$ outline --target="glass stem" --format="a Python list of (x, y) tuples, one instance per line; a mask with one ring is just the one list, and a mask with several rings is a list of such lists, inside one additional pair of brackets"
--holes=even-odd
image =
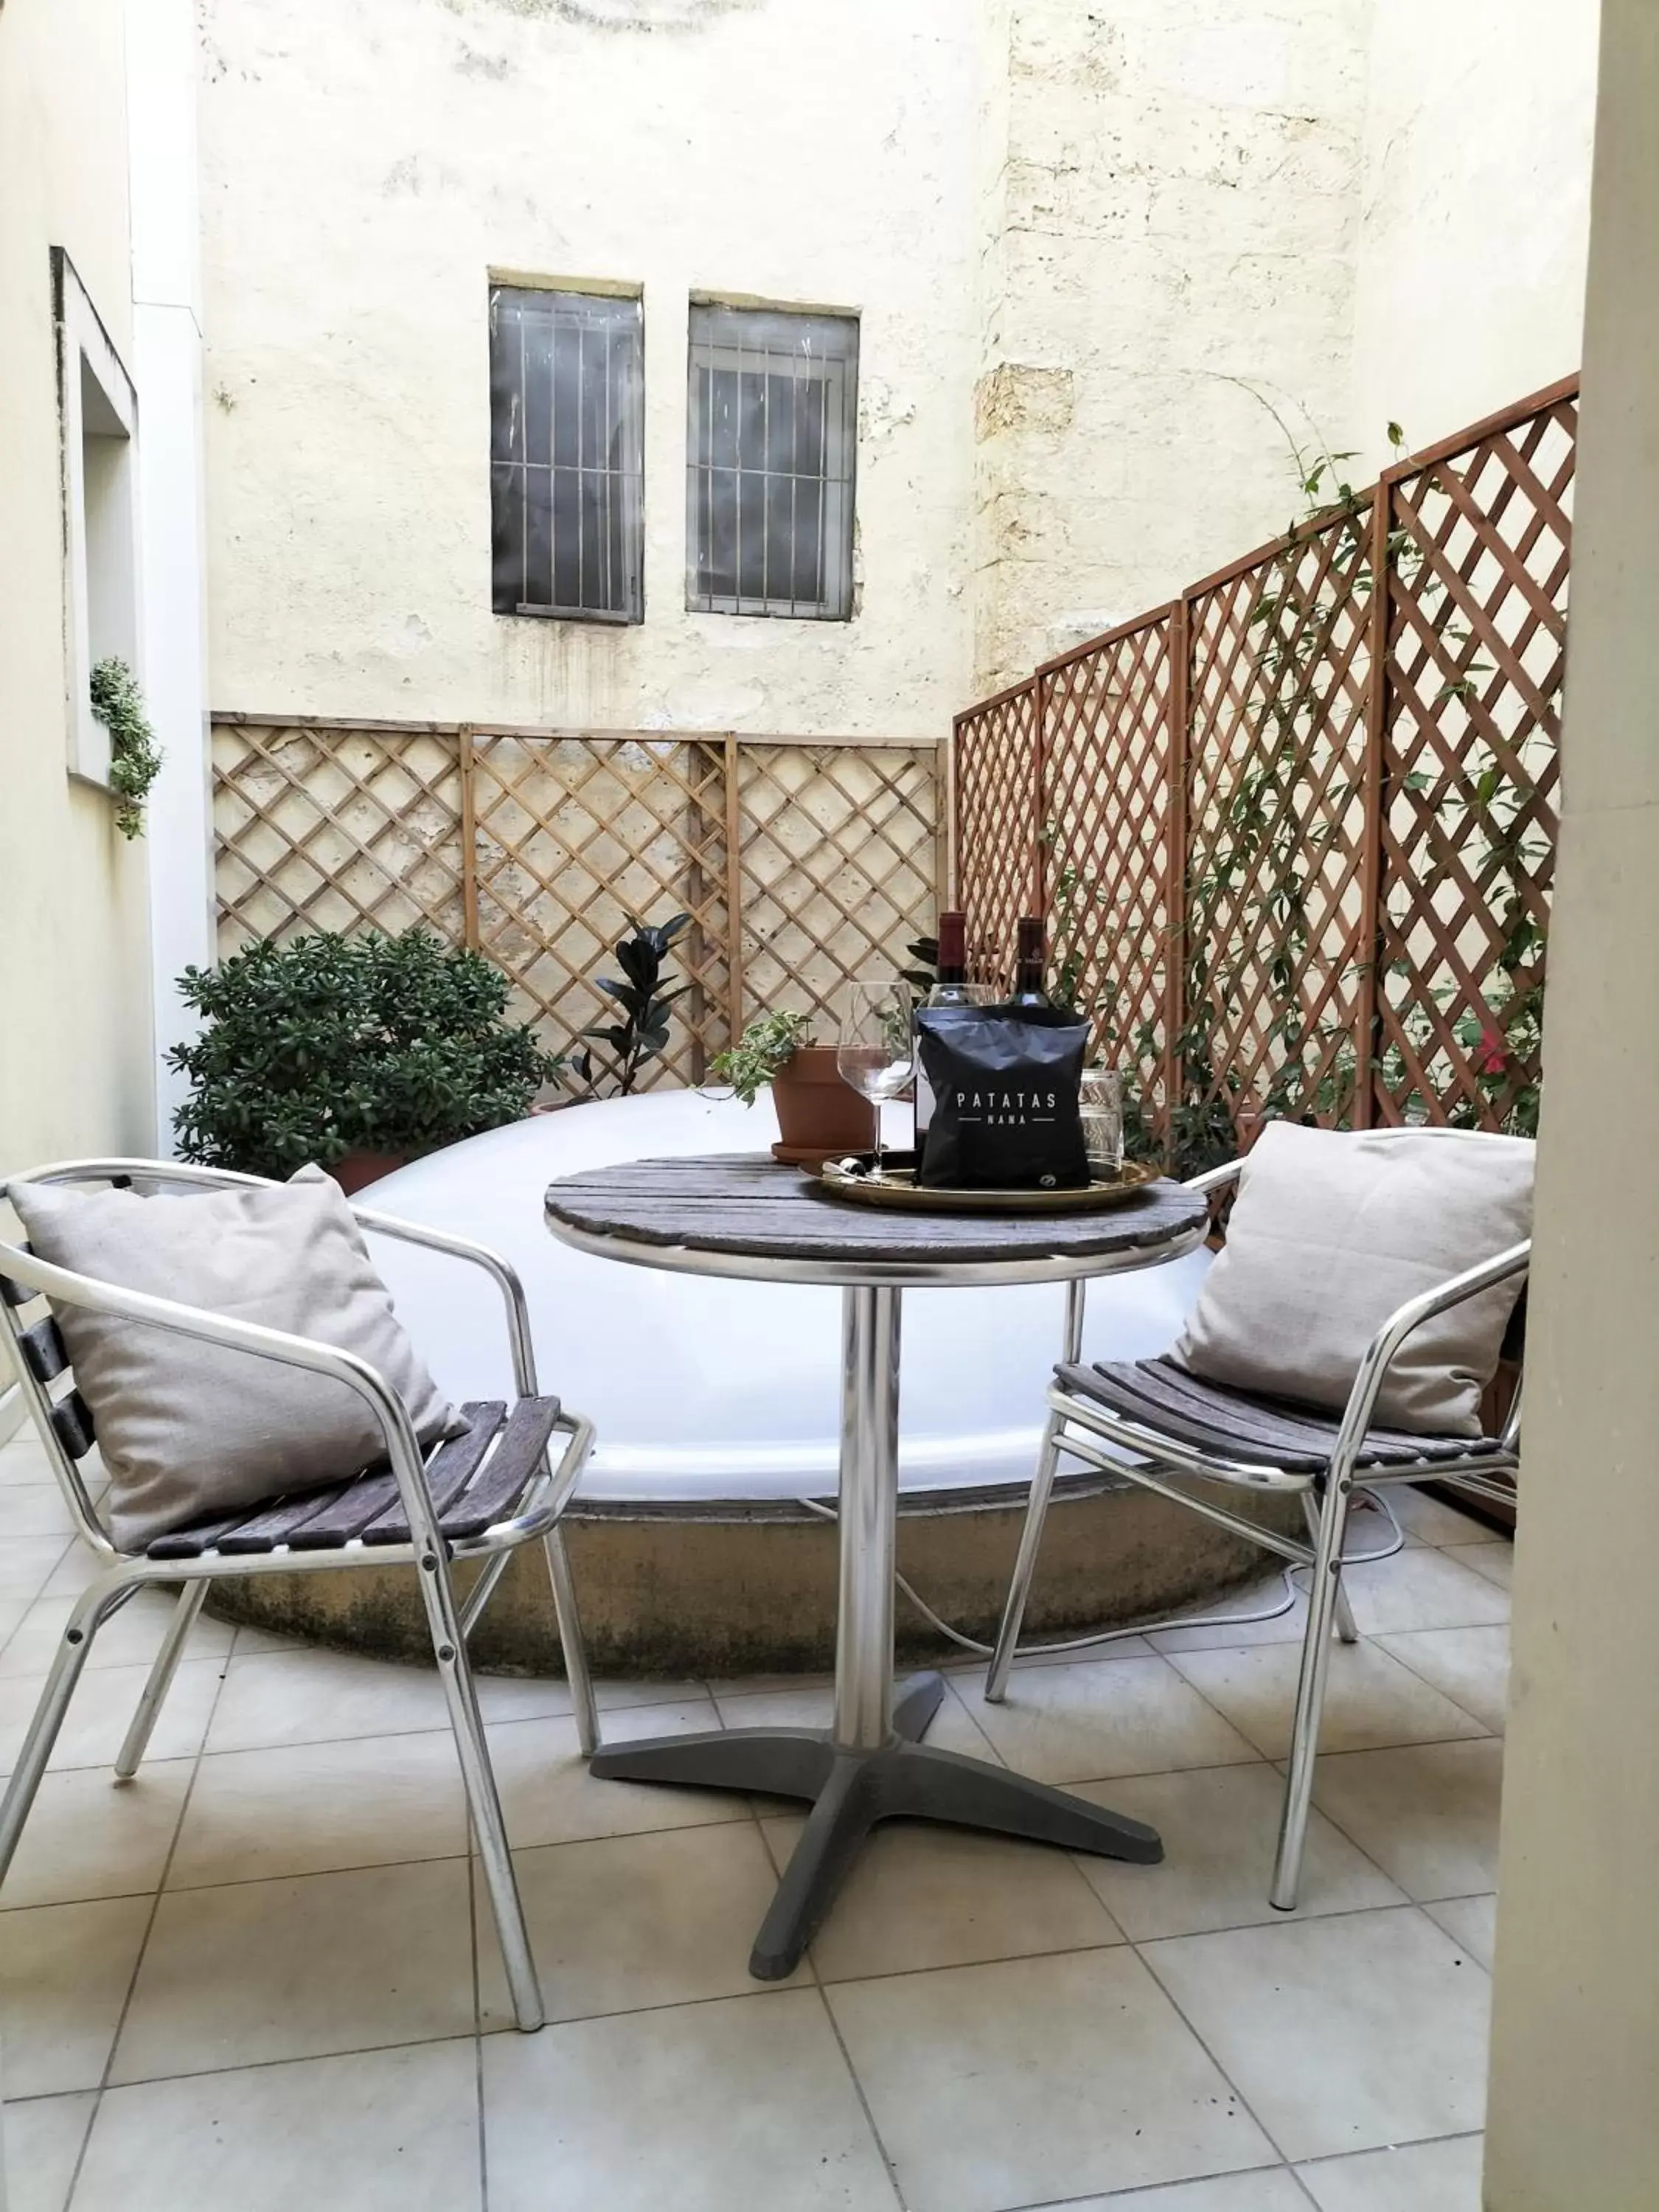
[(878, 1097), (872, 1100), (874, 1130), (874, 1175), (878, 1181), (882, 1177), (884, 1162), (882, 1119), (882, 1101)]

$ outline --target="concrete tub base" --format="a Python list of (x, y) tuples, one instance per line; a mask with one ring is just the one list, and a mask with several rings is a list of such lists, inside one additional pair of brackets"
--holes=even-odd
[[(833, 1659), (837, 1583), (836, 1528), (799, 1506), (756, 1505), (593, 1508), (568, 1520), (567, 1535), (592, 1662), (599, 1674), (709, 1676), (824, 1669)], [(1090, 1476), (1057, 1487), (1028, 1614), (1026, 1635), (1039, 1639), (1131, 1623), (1224, 1593), (1271, 1565), (1269, 1555), (1211, 1523), (1129, 1485)], [(219, 1618), (386, 1658), (429, 1660), (424, 1620), (411, 1571), (366, 1568), (351, 1573), (264, 1576), (215, 1585), (207, 1608)], [(1024, 1501), (1023, 1490), (935, 1494), (901, 1513), (899, 1569), (943, 1619), (982, 1641), (994, 1634), (1011, 1571)], [(477, 1664), (493, 1673), (547, 1675), (562, 1672), (540, 1547), (529, 1547), (513, 1561), (471, 1641)], [(952, 1650), (899, 1594), (896, 1643), (904, 1658), (937, 1657)], [(1285, 1533), (1302, 1532), (1296, 1499), (1264, 1501), (1257, 1510)]]

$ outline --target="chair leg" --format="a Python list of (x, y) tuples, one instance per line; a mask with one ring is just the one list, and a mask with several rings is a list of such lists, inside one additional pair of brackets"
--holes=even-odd
[(557, 1626), (582, 1755), (591, 1758), (600, 1744), (595, 1693), (588, 1665), (574, 1583), (562, 1528), (556, 1527), (546, 1533), (544, 1545)]
[(430, 1554), (421, 1559), (417, 1571), (431, 1638), (457, 1747), (471, 1827), (490, 1901), (518, 2027), (526, 2033), (542, 2027), (545, 2017), (497, 1789), (447, 1560)]
[(988, 1671), (984, 1694), (988, 1702), (1002, 1703), (1006, 1697), (1007, 1680), (1016, 1650), (1041, 1541), (1058, 1460), (1057, 1439), (1062, 1416), (1051, 1411), (1046, 1427), (1031, 1486), (1014, 1569)]
[(204, 1577), (186, 1583), (181, 1589), (172, 1617), (138, 1704), (114, 1763), (114, 1773), (118, 1780), (130, 1780), (137, 1771), (190, 1635), (204, 1602), (208, 1584)]
[(1340, 1579), (1341, 1559), (1352, 1486), (1350, 1477), (1327, 1483), (1316, 1512), (1316, 1562), (1300, 1666), (1289, 1770), (1270, 1899), (1275, 1909), (1289, 1911), (1297, 1905), (1322, 1714), (1327, 1686)]
[(128, 1594), (130, 1583), (105, 1580), (84, 1590), (71, 1613), (0, 1807), (0, 1882), (3, 1882), (72, 1697), (84, 1668), (95, 1632)]
[[(1352, 1645), (1358, 1641), (1358, 1633), (1347, 1594), (1340, 1576), (1336, 1579), (1334, 1620), (1336, 1633), (1342, 1643)], [(1318, 1507), (1310, 1493), (1304, 1493), (1303, 1499), (1304, 1510), (1310, 1538), (1317, 1545), (1320, 1517)]]

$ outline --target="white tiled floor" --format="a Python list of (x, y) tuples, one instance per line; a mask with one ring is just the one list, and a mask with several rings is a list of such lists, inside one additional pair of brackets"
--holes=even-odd
[[(748, 1947), (799, 1819), (770, 1803), (593, 1781), (582, 1768), (562, 1684), (489, 1681), (483, 1699), (550, 2021), (534, 2038), (509, 2032), (499, 1956), (469, 1860), (453, 1753), (432, 1678), (204, 1626), (138, 1781), (116, 1789), (107, 1770), (159, 1628), (160, 1606), (133, 1610), (85, 1680), (0, 1905), (0, 1987), (15, 2212), (1476, 2212), (1506, 1647), (1508, 1546), (1443, 1505), (1407, 1504), (1407, 1549), (1352, 1577), (1364, 1642), (1337, 1662), (1301, 1911), (1277, 1916), (1265, 1899), (1300, 1620), (1161, 1632), (1095, 1657), (1021, 1665), (1005, 1707), (982, 1704), (982, 1669), (957, 1668), (930, 1739), (1064, 1784), (1160, 1827), (1167, 1861), (1145, 1869), (917, 1826), (880, 1832), (800, 1972), (780, 1989), (749, 1980)], [(81, 1562), (32, 1445), (0, 1450), (0, 1765), (15, 1752)], [(820, 1718), (822, 1684), (609, 1685), (605, 1727), (614, 1735)]]

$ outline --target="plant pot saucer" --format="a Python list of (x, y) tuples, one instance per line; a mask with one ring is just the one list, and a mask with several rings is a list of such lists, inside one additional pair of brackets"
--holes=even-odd
[(794, 1146), (778, 1141), (770, 1146), (771, 1157), (781, 1164), (796, 1165), (816, 1170), (820, 1170), (827, 1158), (841, 1157), (854, 1149), (841, 1146)]

